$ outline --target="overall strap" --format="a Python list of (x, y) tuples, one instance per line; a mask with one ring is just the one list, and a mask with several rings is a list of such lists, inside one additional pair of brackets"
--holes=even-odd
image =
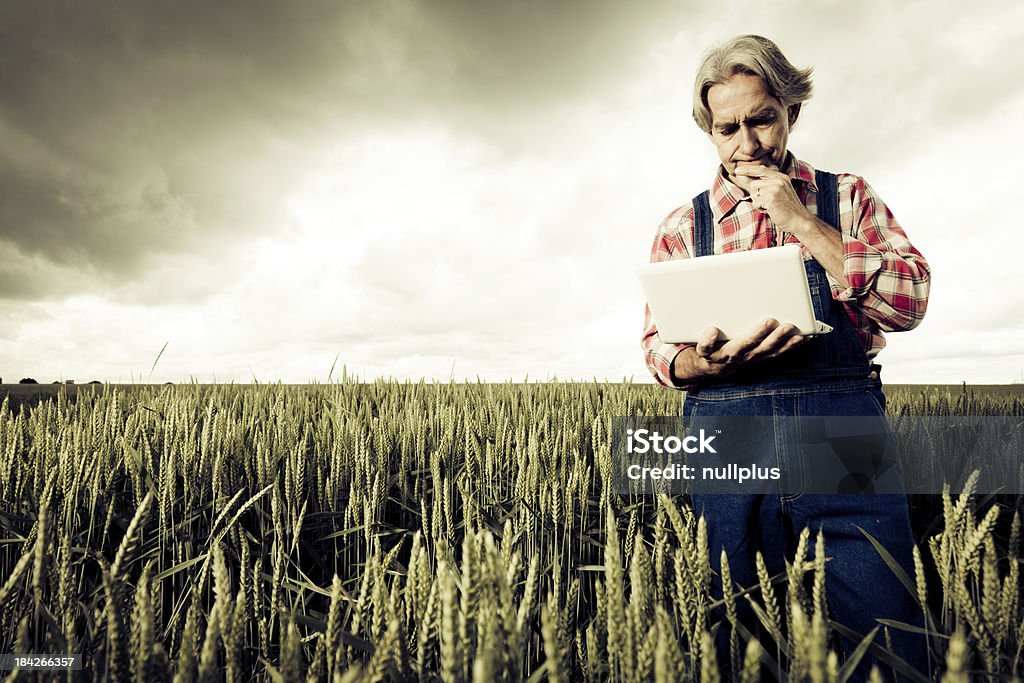
[(709, 201), (709, 191), (705, 191), (694, 198), (692, 202), (694, 211), (694, 236), (695, 258), (714, 254), (714, 238), (713, 219)]
[(815, 170), (815, 179), (818, 191), (817, 195), (818, 217), (836, 229), (841, 231), (839, 219), (838, 192), (838, 185), (837, 176), (826, 171)]

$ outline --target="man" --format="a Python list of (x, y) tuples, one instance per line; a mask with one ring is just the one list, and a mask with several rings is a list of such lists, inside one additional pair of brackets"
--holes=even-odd
[[(885, 402), (875, 358), (885, 344), (884, 331), (910, 330), (920, 322), (927, 307), (930, 269), (879, 197), (860, 176), (821, 174), (787, 150), (789, 135), (811, 90), (810, 69), (796, 69), (771, 40), (747, 34), (707, 52), (695, 78), (693, 117), (717, 149), (721, 162), (709, 191), (671, 213), (660, 225), (652, 248), (651, 261), (694, 257), (794, 243), (801, 244), (817, 318), (835, 328), (830, 334), (805, 339), (786, 321), (767, 320), (740, 337), (724, 341), (718, 328), (708, 328), (695, 346), (662, 343), (648, 307), (642, 343), (649, 369), (660, 384), (687, 391), (683, 409), (685, 418), (734, 415), (790, 416), (883, 416)], [(694, 507), (707, 521), (716, 592), (720, 591), (719, 556), (723, 547), (729, 558), (734, 592), (756, 585), (755, 552), (762, 551), (771, 575), (784, 570), (784, 553), (804, 527), (823, 530), (827, 557), (826, 586), (830, 618), (864, 635), (885, 618), (921, 625), (921, 610), (856, 525), (876, 537), (913, 577), (912, 537), (905, 495), (704, 495), (694, 492)], [(896, 652), (917, 670), (928, 671), (925, 645), (919, 637), (890, 628)], [(772, 444), (766, 456), (786, 465), (802, 466), (785, 445)], [(723, 648), (727, 627), (718, 632), (719, 659), (724, 665)], [(747, 626), (752, 629), (749, 607), (739, 600)], [(855, 644), (843, 638), (841, 645), (848, 656)], [(754, 296), (772, 296), (769, 282)], [(856, 673), (866, 675), (866, 659)]]

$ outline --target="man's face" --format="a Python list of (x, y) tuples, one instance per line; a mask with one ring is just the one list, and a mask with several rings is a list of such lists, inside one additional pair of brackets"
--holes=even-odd
[(707, 92), (707, 101), (712, 117), (711, 141), (716, 145), (720, 159), (729, 178), (745, 189), (749, 180), (743, 177), (737, 178), (733, 172), (737, 164), (757, 164), (781, 168), (786, 156), (786, 149), (790, 127), (795, 121), (797, 111), (794, 107), (789, 113), (779, 100), (769, 94), (762, 79), (751, 74), (737, 73), (724, 83), (713, 85)]

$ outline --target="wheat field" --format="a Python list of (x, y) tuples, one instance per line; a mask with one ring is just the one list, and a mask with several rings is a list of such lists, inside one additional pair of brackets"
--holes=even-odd
[[(84, 670), (58, 674), (71, 680), (381, 681), (385, 680), (520, 681), (847, 680), (862, 655), (875, 657), (871, 680), (892, 680), (895, 671), (921, 681), (1014, 680), (1020, 675), (1024, 630), (1019, 577), (1020, 516), (1015, 499), (962, 495), (912, 503), (916, 531), (922, 532), (914, 576), (901, 576), (923, 611), (931, 657), (930, 671), (909, 672), (886, 644), (892, 624), (881, 624), (846, 662), (838, 653), (824, 593), (824, 558), (824, 540), (804, 531), (783, 575), (762, 572), (757, 586), (737, 586), (718, 604), (710, 596), (711, 568), (704, 520), (694, 517), (684, 498), (622, 497), (612, 487), (611, 416), (680, 414), (681, 395), (650, 385), (584, 383), (508, 384), (380, 382), (323, 385), (107, 387), (17, 410), (0, 404), (0, 653), (83, 654)], [(1019, 396), (895, 391), (888, 407), (895, 414), (1024, 415)], [(738, 601), (751, 602), (763, 628), (757, 637), (734, 618)], [(729, 633), (730, 662), (715, 661), (712, 633), (723, 628)], [(50, 679), (54, 674), (14, 670), (7, 680)]]

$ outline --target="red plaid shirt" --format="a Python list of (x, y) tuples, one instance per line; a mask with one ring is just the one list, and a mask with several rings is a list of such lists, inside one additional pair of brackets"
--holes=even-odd
[[(884, 331), (909, 330), (919, 324), (926, 310), (930, 284), (930, 269), (924, 258), (910, 242), (890, 211), (864, 179), (852, 174), (838, 174), (838, 193), (844, 257), (844, 273), (850, 286), (844, 289), (829, 275), (833, 298), (841, 302), (869, 357), (874, 358), (885, 345)], [(766, 213), (754, 212), (750, 199), (743, 190), (726, 178), (720, 165), (709, 194), (714, 227), (714, 253), (766, 248), (788, 243), (799, 243), (795, 236), (773, 225)], [(659, 226), (651, 252), (651, 262), (692, 257), (694, 250), (694, 211), (690, 202), (669, 214)], [(694, 385), (673, 385), (670, 372), (674, 357), (688, 345), (663, 343), (647, 306), (642, 341), (647, 366), (660, 384), (686, 390)], [(817, 191), (813, 167), (789, 154), (787, 158), (788, 173), (793, 179), (798, 196), (812, 214), (817, 215)], [(805, 247), (804, 258), (811, 258)]]

